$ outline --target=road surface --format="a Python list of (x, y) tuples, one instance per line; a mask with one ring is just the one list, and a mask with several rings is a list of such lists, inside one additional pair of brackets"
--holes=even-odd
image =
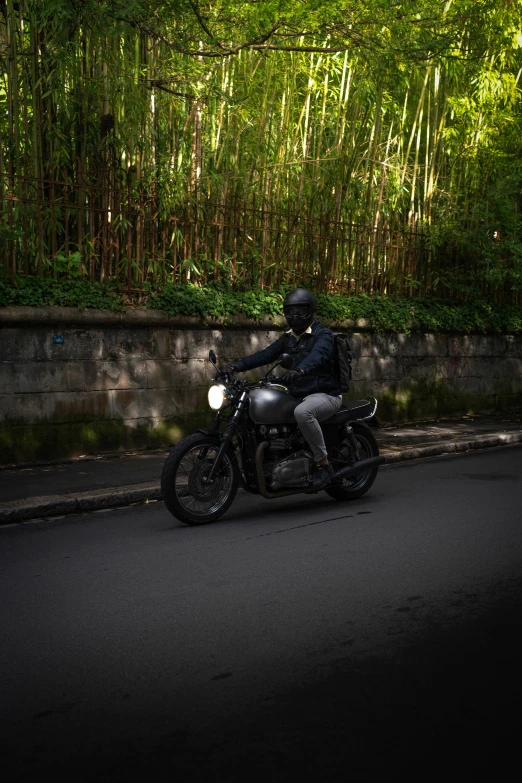
[(48, 772), (56, 780), (125, 781), (136, 775), (148, 781), (245, 780), (364, 780), (383, 775), (417, 780), (492, 772), (500, 779), (518, 759), (521, 724), (520, 630), (522, 602), (522, 447), (513, 447), (383, 469), (367, 497), (342, 505), (324, 495), (292, 497), (269, 501), (241, 493), (227, 515), (218, 524), (189, 528), (172, 519), (161, 502), (0, 529), (1, 646), (0, 651), (2, 765), (9, 781), (32, 781)]

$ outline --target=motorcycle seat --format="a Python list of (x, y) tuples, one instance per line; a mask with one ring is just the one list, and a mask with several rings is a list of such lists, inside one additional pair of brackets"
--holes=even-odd
[(364, 418), (371, 415), (375, 403), (367, 400), (356, 400), (343, 405), (339, 411), (327, 420), (327, 424), (341, 424), (346, 422)]

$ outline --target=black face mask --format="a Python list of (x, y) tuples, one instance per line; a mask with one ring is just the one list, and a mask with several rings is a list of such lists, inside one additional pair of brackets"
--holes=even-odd
[(308, 305), (292, 305), (284, 308), (285, 317), (289, 327), (298, 335), (304, 333), (314, 320), (314, 311), (313, 313)]

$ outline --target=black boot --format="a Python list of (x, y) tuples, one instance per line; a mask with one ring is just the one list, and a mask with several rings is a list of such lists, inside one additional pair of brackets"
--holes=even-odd
[(311, 486), (312, 489), (318, 491), (323, 489), (331, 483), (334, 471), (331, 465), (328, 462), (327, 464), (321, 465), (317, 467), (312, 479)]

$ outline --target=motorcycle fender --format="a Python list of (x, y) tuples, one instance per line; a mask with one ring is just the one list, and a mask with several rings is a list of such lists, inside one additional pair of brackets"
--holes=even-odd
[(382, 424), (376, 415), (374, 415), (369, 419), (364, 421), (364, 423), (368, 426), (372, 428), (381, 428)]
[(201, 433), (213, 439), (218, 443), (223, 439), (222, 433), (215, 429), (211, 428), (202, 428), (197, 430), (197, 432)]
[[(327, 423), (321, 423), (327, 453), (332, 454), (338, 446), (340, 442), (344, 439), (345, 435), (344, 431), (345, 423), (338, 425), (329, 425)], [(358, 428), (363, 428), (370, 423), (368, 420), (363, 422), (350, 422), (355, 431)], [(377, 425), (369, 425), (373, 427)]]

